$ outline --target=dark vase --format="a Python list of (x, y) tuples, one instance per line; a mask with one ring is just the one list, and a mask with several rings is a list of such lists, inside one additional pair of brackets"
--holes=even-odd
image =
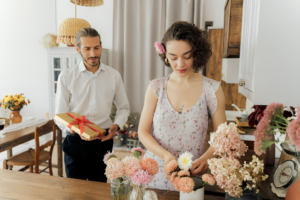
[(245, 190), (244, 191), (245, 187), (246, 186), (242, 186), (243, 190), (243, 195), (238, 198), (239, 197), (232, 197), (227, 194), (229, 193), (226, 193), (225, 198), (225, 200), (262, 200), (262, 195), (260, 191), (257, 193), (256, 194), (256, 189), (252, 190), (247, 189)]

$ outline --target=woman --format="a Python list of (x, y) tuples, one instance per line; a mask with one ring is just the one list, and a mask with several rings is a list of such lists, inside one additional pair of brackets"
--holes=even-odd
[[(194, 156), (194, 161), (191, 170), (191, 175), (201, 175), (207, 168), (207, 160), (213, 157), (213, 149), (210, 147), (205, 153), (205, 142), (207, 129), (209, 120), (213, 121), (214, 131), (222, 123), (226, 122), (225, 109), (225, 101), (223, 92), (219, 82), (205, 77), (199, 72), (204, 66), (211, 55), (210, 45), (207, 39), (204, 31), (187, 22), (175, 22), (165, 33), (161, 44), (158, 44), (159, 55), (166, 66), (171, 67), (174, 71), (168, 76), (152, 80), (146, 92), (144, 106), (141, 116), (139, 126), (139, 139), (148, 150), (144, 156), (154, 158), (159, 164), (160, 169), (149, 187), (165, 190), (175, 190), (172, 184), (166, 179), (171, 176), (164, 170), (167, 163), (178, 158), (180, 154), (186, 151), (190, 151)], [(151, 128), (153, 122), (153, 134), (151, 135)]]

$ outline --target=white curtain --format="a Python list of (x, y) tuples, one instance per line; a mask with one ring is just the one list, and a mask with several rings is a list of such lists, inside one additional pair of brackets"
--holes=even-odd
[(112, 67), (116, 69), (120, 72), (124, 82), (130, 105), (132, 112), (141, 112), (143, 106), (145, 93), (150, 80), (168, 75), (172, 72), (171, 68), (165, 67), (154, 49), (154, 41), (161, 41), (166, 30), (176, 21), (187, 21), (193, 23), (200, 28), (200, 6), (201, 0), (114, 0), (113, 27)]

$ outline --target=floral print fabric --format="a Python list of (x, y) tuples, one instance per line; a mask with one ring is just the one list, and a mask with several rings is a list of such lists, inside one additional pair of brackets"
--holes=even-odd
[[(167, 97), (166, 88), (167, 81), (169, 76), (160, 78), (150, 81), (150, 85), (158, 99), (156, 109), (153, 118), (153, 137), (161, 146), (171, 153), (178, 159), (179, 155), (186, 151), (190, 151), (194, 156), (193, 160), (199, 158), (205, 152), (205, 142), (208, 123), (217, 108), (217, 100), (215, 94), (219, 87), (220, 82), (208, 78), (203, 76), (203, 93), (194, 106), (181, 114), (174, 110)], [(159, 172), (155, 176), (153, 181), (149, 185), (150, 188), (175, 191), (175, 190), (171, 182), (165, 178), (164, 169), (164, 161), (160, 158), (148, 150), (144, 156), (155, 159), (159, 165)]]

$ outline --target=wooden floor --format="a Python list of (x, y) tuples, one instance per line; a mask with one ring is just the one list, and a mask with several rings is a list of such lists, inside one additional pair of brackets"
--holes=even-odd
[[(128, 150), (128, 152), (126, 151), (115, 150), (115, 151), (118, 155), (119, 158), (123, 158), (127, 156), (132, 155)], [(54, 164), (57, 164), (57, 149), (56, 144), (53, 151), (52, 163)], [(57, 168), (53, 168), (53, 176), (58, 176), (58, 172)], [(16, 171), (22, 168), (24, 166), (15, 166), (14, 165), (13, 170)], [(66, 177), (65, 170), (64, 158), (63, 160), (63, 177)], [(43, 173), (40, 175), (45, 175), (49, 176), (49, 174), (47, 173)], [(40, 169), (42, 169), (45, 167), (41, 166)], [(29, 173), (29, 170), (25, 171)], [(0, 163), (1, 165), (2, 167), (2, 163)], [(108, 181), (109, 183), (109, 180)]]

